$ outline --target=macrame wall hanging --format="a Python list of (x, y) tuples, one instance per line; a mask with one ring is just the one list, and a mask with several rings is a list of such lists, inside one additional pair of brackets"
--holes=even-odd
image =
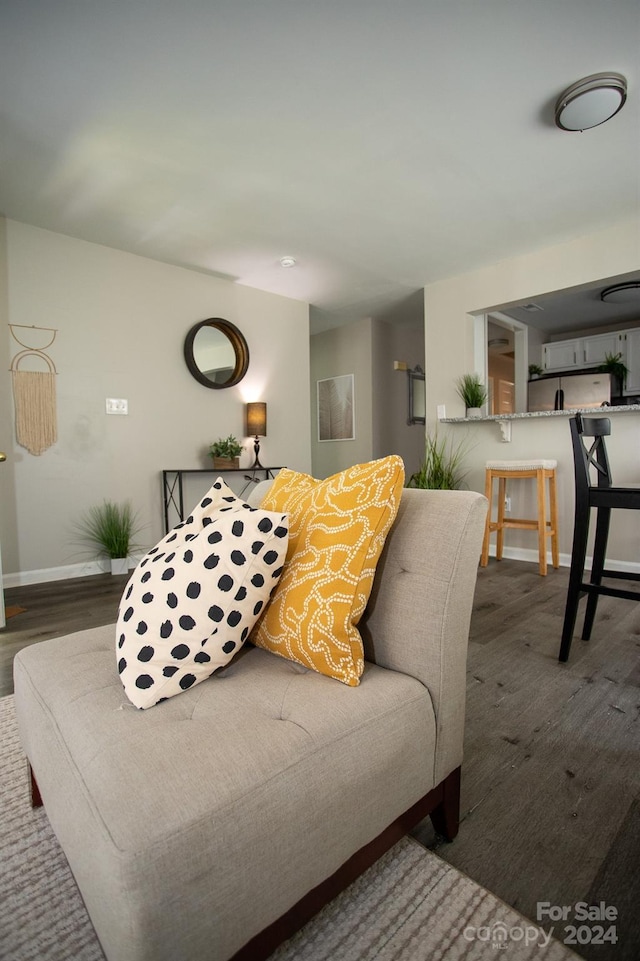
[[(10, 331), (13, 337), (22, 348), (13, 358), (11, 362), (12, 383), (16, 422), (16, 436), (18, 443), (34, 455), (40, 455), (57, 441), (56, 379), (57, 372), (54, 362), (46, 352), (53, 343), (57, 333), (56, 329), (32, 326), (9, 324)], [(24, 343), (16, 333), (17, 329), (43, 332), (51, 335), (47, 343), (38, 347)], [(48, 370), (20, 370), (20, 364), (27, 357), (41, 359)]]

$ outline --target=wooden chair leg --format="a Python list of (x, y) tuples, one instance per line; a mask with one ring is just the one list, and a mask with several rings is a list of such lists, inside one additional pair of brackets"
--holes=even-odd
[(505, 508), (506, 486), (506, 477), (499, 477), (498, 490), (497, 538), (496, 543), (496, 559), (501, 560), (503, 556), (504, 536), (504, 522)]
[(539, 573), (543, 576), (547, 576), (546, 537), (547, 528), (546, 519), (545, 482), (543, 469), (539, 469), (536, 473), (537, 505), (537, 520), (539, 563)]
[[(598, 586), (601, 584), (605, 562), (611, 512), (609, 508), (597, 508), (597, 515), (590, 583)], [(598, 592), (588, 592), (585, 616), (582, 635), (582, 640), (590, 640), (592, 628), (596, 613), (599, 597)]]
[(485, 483), (485, 495), (489, 505), (486, 518), (485, 529), (480, 565), (485, 568), (488, 564), (490, 535), (491, 531), (490, 526), (491, 522), (492, 502), (493, 474), (487, 469)]
[(560, 565), (559, 560), (558, 512), (557, 501), (556, 474), (553, 470), (549, 478), (549, 500), (550, 510), (551, 538), (552, 564), (555, 569), (558, 569)]

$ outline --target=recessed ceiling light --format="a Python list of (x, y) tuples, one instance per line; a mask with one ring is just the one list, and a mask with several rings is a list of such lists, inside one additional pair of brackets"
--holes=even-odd
[(557, 126), (566, 131), (581, 131), (600, 125), (614, 116), (622, 108), (626, 99), (627, 87), (626, 78), (622, 75), (611, 71), (591, 75), (580, 80), (570, 86), (561, 94), (556, 103), (555, 120)]
[(280, 260), (280, 265), (284, 268), (290, 268), (296, 266), (296, 261), (293, 257), (289, 256), (283, 256)]

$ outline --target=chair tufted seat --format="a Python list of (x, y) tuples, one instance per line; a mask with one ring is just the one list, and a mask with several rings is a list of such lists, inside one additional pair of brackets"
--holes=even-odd
[[(90, 914), (102, 918), (99, 934), (107, 955), (124, 956), (122, 946), (137, 931), (135, 960), (162, 957), (226, 957), (342, 864), (347, 850), (354, 852), (434, 786), (435, 718), (430, 693), (418, 679), (368, 663), (360, 686), (354, 689), (265, 651), (247, 645), (232, 662), (207, 681), (147, 711), (139, 711), (128, 702), (114, 668), (114, 626), (79, 633), (23, 650), (16, 662), (16, 703), (23, 745), (37, 773), (46, 810), (74, 870)], [(160, 934), (148, 917), (150, 904), (173, 913), (172, 924)], [(247, 930), (246, 914), (234, 911), (238, 900), (253, 899), (254, 931)], [(290, 866), (273, 877), (274, 851), (278, 862)], [(211, 924), (194, 924), (194, 917), (211, 915)]]

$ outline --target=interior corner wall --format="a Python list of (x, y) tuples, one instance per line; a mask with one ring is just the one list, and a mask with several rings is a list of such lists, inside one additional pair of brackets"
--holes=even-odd
[[(10, 377), (9, 373), (10, 359), (8, 318), (7, 233), (7, 224), (4, 217), (0, 217), (0, 372), (0, 450), (8, 455), (11, 449), (13, 428), (10, 414), (11, 404)], [(4, 625), (4, 605), (2, 593), (2, 573), (7, 567), (7, 558), (12, 556), (16, 551), (15, 528), (11, 523), (11, 507), (15, 498), (15, 483), (9, 462), (0, 462), (0, 627)]]
[(419, 468), (425, 453), (425, 426), (420, 424), (408, 424), (408, 375), (406, 370), (394, 370), (394, 361), (404, 362), (411, 369), (419, 365), (424, 370), (425, 361), (424, 338), (424, 325), (412, 326), (377, 321), (374, 325), (373, 354), (373, 457), (378, 458), (394, 453), (398, 454), (403, 458), (407, 478)]
[[(58, 443), (37, 457), (15, 443), (8, 363), (0, 361), (1, 431), (8, 459), (1, 469), (2, 507), (0, 535), (6, 583), (50, 579), (45, 574), (89, 559), (79, 549), (73, 527), (79, 513), (104, 500), (130, 500), (144, 527), (142, 536), (146, 545), (153, 545), (162, 535), (161, 470), (210, 467), (206, 447), (222, 435), (235, 434), (246, 447), (240, 465), (250, 465), (254, 446), (244, 435), (244, 402), (259, 399), (268, 402), (268, 435), (261, 443), (261, 463), (307, 471), (311, 469), (309, 394), (309, 315), (308, 304), (253, 289), (210, 275), (177, 267), (7, 220), (6, 268), (7, 280), (7, 319), (10, 323), (57, 328), (56, 338), (48, 352), (56, 364)], [(188, 372), (182, 351), (186, 332), (199, 320), (216, 316), (231, 320), (243, 333), (249, 345), (250, 363), (246, 377), (234, 388), (215, 390), (200, 385)], [(215, 478), (210, 474), (188, 479), (184, 503), (190, 507)], [(105, 398), (127, 398), (129, 416), (106, 415)], [(13, 357), (19, 348), (2, 325), (0, 351)]]
[[(312, 473), (315, 477), (325, 478), (355, 464), (370, 461), (373, 457), (372, 362), (372, 321), (367, 318), (311, 336), (310, 356), (311, 380), (310, 384)], [(355, 440), (318, 441), (317, 380), (354, 373)]]

